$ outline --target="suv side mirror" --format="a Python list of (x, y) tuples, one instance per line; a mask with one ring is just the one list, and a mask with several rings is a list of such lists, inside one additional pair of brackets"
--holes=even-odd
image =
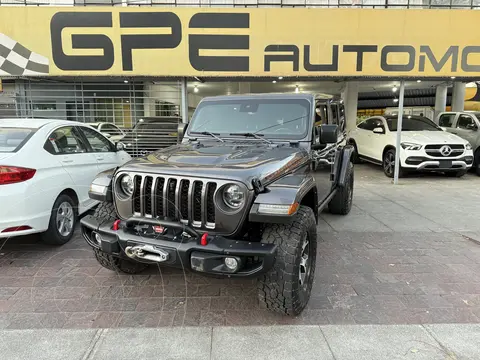
[(121, 151), (125, 149), (125, 144), (121, 142), (117, 142), (115, 145), (115, 147), (117, 151)]
[(338, 139), (338, 125), (321, 125), (318, 127), (319, 135), (320, 133), (319, 139), (321, 144), (328, 144), (337, 143)]
[(373, 133), (380, 134), (385, 134), (385, 129), (381, 127), (377, 127), (373, 129)]
[(478, 129), (476, 125), (471, 123), (467, 125), (466, 128), (466, 129), (471, 130), (477, 131), (476, 130)]
[(183, 123), (179, 123), (177, 127), (177, 135), (179, 140), (182, 140), (185, 134), (188, 124)]

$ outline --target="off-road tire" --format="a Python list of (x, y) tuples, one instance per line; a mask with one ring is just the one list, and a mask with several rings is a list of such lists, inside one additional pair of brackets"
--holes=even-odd
[[(392, 169), (391, 173), (386, 170), (385, 166), (387, 157), (393, 155), (393, 158), (395, 158), (395, 149), (388, 149), (384, 154), (382, 160), (382, 167), (384, 171), (384, 173), (387, 177), (392, 178), (394, 177), (394, 168), (396, 165), (396, 163)], [(403, 177), (407, 174), (406, 173), (405, 169), (400, 166), (399, 169), (399, 178)]]
[(350, 211), (352, 206), (353, 193), (354, 185), (354, 168), (353, 163), (349, 162), (347, 169), (345, 180), (345, 186), (338, 189), (335, 195), (330, 201), (328, 205), (329, 211), (333, 214), (343, 215), (347, 215)]
[[(70, 241), (73, 236), (77, 224), (78, 216), (77, 204), (75, 200), (70, 196), (66, 194), (62, 194), (56, 199), (52, 208), (48, 227), (47, 231), (40, 235), (43, 242), (47, 244), (52, 245), (58, 246), (63, 245)], [(65, 202), (69, 203), (73, 209), (73, 225), (71, 233), (66, 236), (64, 236), (58, 232), (56, 221), (57, 211), (60, 205)]]
[[(132, 261), (114, 256), (106, 253), (98, 249), (94, 249), (94, 254), (99, 264), (108, 269), (117, 272), (121, 272), (129, 274), (135, 274), (144, 271), (148, 266), (148, 264)], [(98, 223), (115, 221), (118, 217), (113, 203), (105, 202), (101, 202), (96, 208), (93, 216), (100, 222)]]
[(118, 219), (114, 204), (109, 202), (101, 202), (95, 209), (93, 216), (100, 222), (103, 221), (114, 221)]
[[(301, 205), (297, 212), (289, 222), (284, 224), (269, 224), (264, 227), (261, 243), (277, 244), (277, 250), (275, 262), (272, 268), (258, 279), (258, 293), (260, 302), (264, 304), (267, 309), (286, 315), (297, 315), (301, 313), (307, 304), (310, 297), (315, 271), (317, 243), (316, 218), (312, 209)], [(300, 263), (302, 256), (302, 246), (307, 238), (309, 243), (309, 274), (305, 280), (304, 286), (301, 286), (299, 281)]]
[(464, 176), (467, 172), (467, 170), (460, 170), (458, 171), (446, 172), (445, 175), (449, 177), (455, 177), (459, 178)]
[(96, 258), (100, 265), (101, 265), (105, 268), (116, 272), (120, 272), (130, 274), (136, 274), (141, 272), (145, 270), (149, 265), (144, 263), (138, 262), (130, 261), (126, 259), (119, 258), (106, 253), (98, 249), (94, 249), (94, 253)]

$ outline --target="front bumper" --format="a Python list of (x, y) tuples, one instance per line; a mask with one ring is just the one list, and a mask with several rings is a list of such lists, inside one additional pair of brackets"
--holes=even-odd
[[(273, 266), (277, 249), (277, 245), (229, 239), (217, 235), (206, 236), (206, 244), (202, 245), (202, 236), (193, 229), (183, 224), (174, 222), (139, 218), (131, 218), (119, 224), (118, 230), (113, 230), (113, 222), (105, 222), (99, 223), (97, 219), (88, 214), (81, 221), (81, 229), (83, 237), (91, 247), (99, 249), (109, 254), (134, 261), (184, 268), (205, 274), (238, 277), (249, 277), (256, 276), (269, 270)], [(239, 265), (237, 269), (231, 270), (223, 263), (226, 257), (235, 258)], [(143, 253), (149, 256), (138, 257), (134, 254), (139, 249), (144, 249)], [(164, 229), (162, 235), (153, 232), (155, 227)], [(139, 229), (144, 229), (140, 234)]]
[(452, 171), (463, 170), (471, 168), (473, 163), (473, 155), (471, 156), (466, 156), (458, 158), (448, 159), (444, 159), (432, 158), (421, 156), (410, 156), (405, 159), (402, 163), (402, 167), (421, 171)]

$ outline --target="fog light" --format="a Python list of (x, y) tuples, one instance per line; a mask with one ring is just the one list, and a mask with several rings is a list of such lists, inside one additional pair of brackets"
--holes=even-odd
[(236, 259), (232, 257), (226, 257), (224, 260), (225, 266), (229, 269), (233, 271), (235, 271), (238, 267), (238, 263), (237, 259)]
[(102, 238), (101, 235), (95, 232), (94, 235), (96, 241), (98, 245), (101, 245)]

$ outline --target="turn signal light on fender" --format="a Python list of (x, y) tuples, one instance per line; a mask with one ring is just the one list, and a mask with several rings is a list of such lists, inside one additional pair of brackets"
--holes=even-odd
[(0, 166), (0, 185), (4, 185), (22, 182), (31, 179), (35, 175), (36, 171), (35, 169), (26, 168), (11, 166)]

